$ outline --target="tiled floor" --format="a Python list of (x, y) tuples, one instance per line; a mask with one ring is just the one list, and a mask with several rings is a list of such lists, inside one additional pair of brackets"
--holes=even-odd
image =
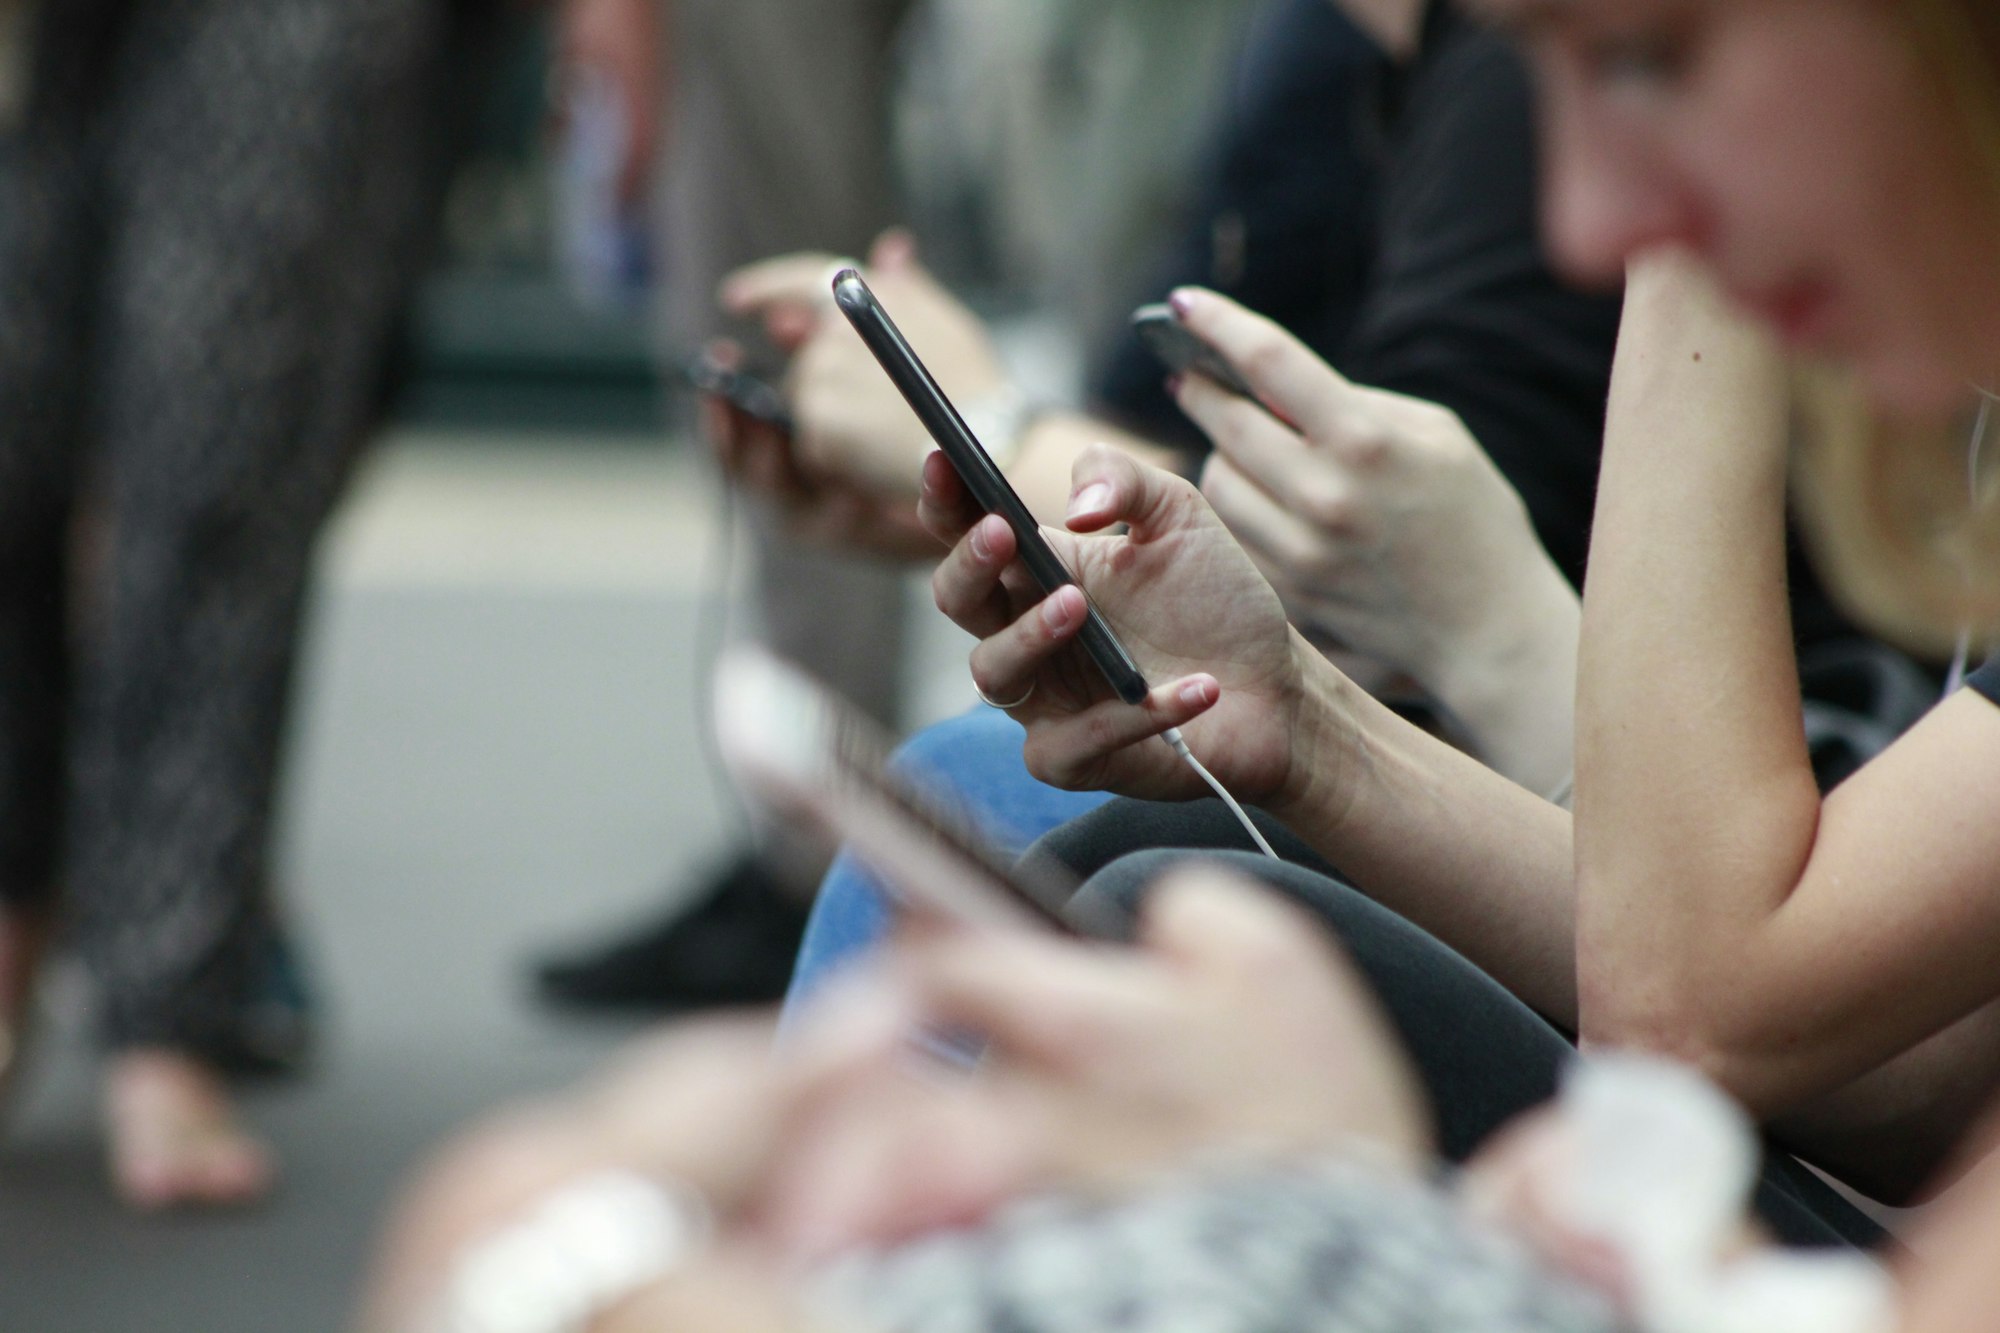
[(538, 1014), (525, 997), (523, 959), (657, 906), (662, 884), (691, 872), (733, 837), (733, 818), (696, 755), (694, 625), (712, 527), (710, 493), (683, 455), (638, 443), (400, 440), (376, 456), (327, 542), (290, 770), (281, 865), (323, 977), (329, 1030), (323, 1070), (307, 1084), (260, 1094), (252, 1105), (285, 1160), (286, 1187), (275, 1203), (248, 1217), (139, 1220), (121, 1214), (101, 1186), (88, 1064), (67, 1006), (57, 1005), (0, 1151), (0, 1331), (7, 1333), (301, 1333), (340, 1329), (370, 1233), (399, 1173), (449, 1126), (498, 1098), (569, 1077), (598, 1059), (621, 1031)]

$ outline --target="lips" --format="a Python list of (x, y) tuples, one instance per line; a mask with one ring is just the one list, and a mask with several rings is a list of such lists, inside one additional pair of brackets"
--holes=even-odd
[(1739, 291), (1736, 298), (1744, 308), (1767, 324), (1787, 342), (1797, 345), (1822, 345), (1831, 341), (1835, 328), (1836, 304), (1832, 288), (1822, 281), (1800, 280), (1779, 286), (1753, 291)]

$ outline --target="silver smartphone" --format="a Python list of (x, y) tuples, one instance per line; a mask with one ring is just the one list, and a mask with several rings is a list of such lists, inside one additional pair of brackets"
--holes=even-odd
[(1124, 922), (1074, 902), (1077, 883), (1049, 868), (1028, 869), (990, 843), (960, 810), (889, 767), (891, 740), (869, 717), (801, 671), (760, 650), (736, 649), (725, 656), (717, 669), (715, 697), (717, 732), (724, 761), (739, 785), (783, 822), (805, 824), (847, 847), (880, 876), (899, 907), (974, 926), (1122, 939)]

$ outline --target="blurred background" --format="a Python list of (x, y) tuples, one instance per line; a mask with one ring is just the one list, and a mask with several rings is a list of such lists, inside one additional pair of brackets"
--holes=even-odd
[[(660, 908), (661, 883), (682, 884), (742, 838), (741, 815), (702, 757), (702, 656), (736, 618), (745, 543), (687, 421), (657, 309), (687, 278), (645, 253), (650, 224), (613, 196), (601, 123), (560, 79), (561, 7), (441, 4), (471, 28), (437, 55), (451, 144), (421, 176), (441, 190), (433, 236), (402, 241), (423, 265), (386, 348), (381, 410), (312, 550), (268, 872), (317, 995), (319, 1038), (307, 1077), (252, 1089), (243, 1106), (283, 1166), (274, 1196), (247, 1211), (136, 1214), (120, 1206), (105, 1178), (94, 1008), (74, 961), (60, 957), (43, 982), (22, 1075), (9, 1092), (0, 1144), (0, 1328), (21, 1333), (340, 1328), (394, 1184), (445, 1131), (498, 1101), (575, 1078), (633, 1030), (635, 1019), (564, 1016), (532, 1002), (530, 962), (551, 948)], [(904, 215), (924, 234), (928, 259), (998, 325), (1010, 363), (1042, 394), (1075, 397), (1086, 336), (1128, 305), (1172, 226), (1244, 5), (943, 0), (896, 28), (894, 144)], [(0, 216), (16, 266), (45, 271), (32, 245), (44, 200), (20, 183), (42, 154), (34, 108), (58, 74), (36, 69), (35, 4), (0, 0), (0, 118), (8, 127)], [(960, 646), (936, 614), (916, 614), (906, 724), (941, 715), (970, 699)], [(47, 0), (44, 11), (107, 32), (134, 9), (169, 46), (229, 5)], [(119, 87), (83, 74), (75, 90), (87, 124), (119, 114)], [(78, 354), (29, 324), (20, 342), (59, 370)]]

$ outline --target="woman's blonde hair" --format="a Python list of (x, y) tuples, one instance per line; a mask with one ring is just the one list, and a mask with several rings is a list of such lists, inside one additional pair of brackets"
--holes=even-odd
[[(1985, 639), (2000, 631), (2000, 402), (1946, 427), (1898, 427), (1871, 415), (1852, 386), (1825, 372), (1802, 371), (1795, 498), (1802, 528), (1829, 588), (1859, 620), (1884, 635), (1928, 655), (1945, 656), (1964, 628)], [(1987, 0), (1897, 0), (1918, 57), (1934, 74), (1946, 106), (1967, 132), (1968, 160), (1980, 164), (1992, 185), (1996, 224), (1992, 262), (2000, 268), (2000, 7)], [(1976, 425), (1987, 426), (1985, 441), (1974, 443)]]

